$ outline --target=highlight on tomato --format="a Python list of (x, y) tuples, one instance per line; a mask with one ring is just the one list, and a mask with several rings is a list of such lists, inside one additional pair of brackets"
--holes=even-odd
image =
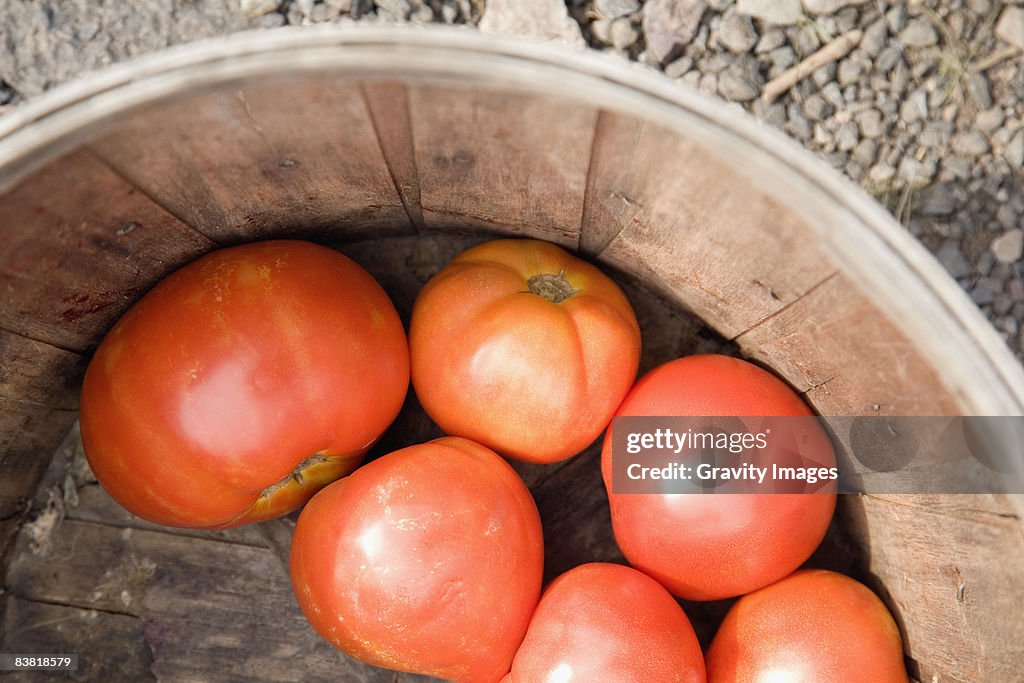
[(591, 563), (578, 566), (555, 579), (546, 589), (532, 618), (523, 643), (514, 659), (507, 683), (588, 683), (596, 681), (616, 681), (674, 683), (704, 683), (705, 666), (702, 652), (689, 619), (674, 598), (656, 581), (634, 569), (617, 564)]
[(543, 566), (543, 542), (539, 514), (529, 490), (508, 463), (488, 448), (460, 437), (447, 437), (401, 449), (368, 463), (349, 476), (324, 488), (304, 507), (295, 529), (290, 558), (291, 581), (302, 611), (321, 636), (350, 656), (377, 666), (440, 677), (458, 683), (497, 683), (510, 669), (513, 657), (521, 642), (540, 595)]
[(303, 241), (283, 240), (247, 244), (214, 251), (170, 275), (140, 300), (113, 326), (98, 348), (87, 369), (82, 392), (80, 422), (86, 456), (101, 485), (125, 508), (148, 521), (180, 527), (223, 528), (274, 517), (300, 507), (318, 488), (352, 471), (397, 415), (409, 387), (408, 346), (403, 326), (389, 297), (368, 272), (337, 251)]
[(801, 570), (771, 585), (740, 598), (726, 615), (707, 652), (708, 679), (710, 683), (737, 683), (743, 681), (785, 681), (795, 683), (818, 683), (824, 681), (842, 681), (852, 683), (908, 683), (899, 629), (883, 602), (867, 587), (851, 578), (827, 570)]

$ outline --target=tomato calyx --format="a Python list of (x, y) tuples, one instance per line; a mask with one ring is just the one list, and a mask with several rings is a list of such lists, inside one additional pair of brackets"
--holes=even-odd
[(563, 270), (556, 274), (543, 273), (530, 277), (527, 282), (528, 291), (556, 304), (560, 303), (578, 293), (565, 277), (565, 271)]

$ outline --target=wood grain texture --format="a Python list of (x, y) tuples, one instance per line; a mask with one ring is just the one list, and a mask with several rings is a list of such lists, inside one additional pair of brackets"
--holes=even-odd
[(26, 510), (56, 445), (67, 432), (77, 416), (76, 412), (23, 403), (0, 397), (0, 502), (0, 520), (19, 515)]
[(128, 681), (140, 683), (157, 680), (151, 670), (152, 658), (144, 637), (146, 625), (143, 620), (126, 615), (49, 604), (9, 597), (3, 627), (3, 651), (9, 653), (79, 654), (79, 666), (77, 671), (58, 674), (41, 674), (37, 672), (4, 673), (4, 681), (31, 683), (42, 680), (101, 681)]
[[(270, 550), (150, 531), (65, 520), (51, 530), (47, 552), (32, 553), (23, 537), (7, 578), (12, 594), (19, 598), (138, 617), (144, 621), (143, 643), (153, 654), (152, 672), (158, 680), (223, 682), (262, 681), (343, 681), (385, 683), (404, 680), (392, 673), (351, 660), (318, 637), (299, 612), (284, 568)], [(100, 645), (78, 652), (83, 657), (105, 662), (110, 651)]]
[(836, 274), (774, 315), (739, 335), (735, 341), (746, 354), (770, 367), (806, 396), (821, 415), (959, 415), (958, 402), (944, 388), (939, 373), (921, 357), (915, 345), (843, 276)]
[(158, 206), (88, 152), (75, 151), (30, 177), (0, 199), (0, 288), (0, 328), (69, 350), (84, 351), (96, 344), (109, 325), (160, 278), (215, 246)]
[(585, 251), (657, 288), (658, 292), (693, 311), (721, 334), (730, 339), (798, 298), (832, 272), (811, 229), (780, 199), (759, 191), (735, 170), (691, 140), (668, 130), (619, 114), (602, 112), (594, 143), (581, 242)]
[(80, 384), (84, 375), (86, 362), (82, 355), (0, 329), (0, 397), (16, 401), (70, 410), (77, 409)]
[(1020, 606), (1024, 601), (1024, 587), (1020, 580), (1020, 569), (1024, 564), (1024, 541), (1019, 518), (955, 514), (956, 510), (969, 510), (976, 506), (975, 496), (927, 495), (875, 496), (842, 496), (839, 515), (860, 543), (860, 561), (873, 581), (869, 582), (891, 608), (903, 633), (908, 654), (918, 665), (917, 677), (923, 681), (1018, 681), (1024, 654), (1024, 619), (1020, 618)]
[(419, 174), (416, 165), (408, 98), (408, 89), (406, 85), (396, 82), (364, 82), (361, 87), (379, 143), (393, 181), (413, 225), (421, 229), (424, 225), (421, 201)]
[(358, 84), (341, 80), (313, 77), (287, 80), (266, 79), (243, 87), (198, 96), (139, 115), (92, 145), (93, 149), (122, 173), (178, 216), (218, 242), (229, 243), (283, 236), (306, 237), (335, 232), (352, 236), (411, 230), (409, 219), (390, 176)]
[(424, 219), (428, 228), (471, 228), (548, 240), (573, 249), (578, 245), (590, 147), (597, 116), (594, 108), (555, 98), (438, 86), (411, 86), (409, 100)]

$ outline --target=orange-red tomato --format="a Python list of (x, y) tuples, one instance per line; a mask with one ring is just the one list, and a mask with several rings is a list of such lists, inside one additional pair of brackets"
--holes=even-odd
[(552, 244), (534, 240), (495, 240), (465, 250), (426, 284), (415, 303), (410, 329), (413, 386), (428, 415), (447, 433), (474, 439), (507, 456), (532, 462), (555, 462), (576, 454), (599, 437), (635, 378), (639, 361), (640, 333), (633, 309), (620, 289), (598, 269)]
[(709, 683), (756, 683), (764, 681), (783, 681), (793, 683), (906, 683), (908, 678), (904, 663), (900, 633), (891, 615), (878, 597), (864, 585), (843, 575), (823, 570), (801, 570), (778, 582), (740, 598), (728, 613), (713, 640), (707, 654), (708, 677)]
[(460, 683), (497, 683), (508, 671), (540, 595), (543, 565), (543, 543), (539, 515), (529, 491), (512, 468), (493, 451), (463, 438), (448, 437), (399, 450), (367, 464), (350, 476), (323, 489), (303, 509), (294, 532), (290, 564), (294, 592), (308, 620), (324, 638), (353, 657), (378, 666), (436, 676)]
[(351, 471), (398, 413), (408, 389), (408, 348), (402, 324), (388, 296), (368, 273), (342, 254), (305, 241), (270, 241), (217, 250), (172, 274), (132, 307), (104, 338), (86, 372), (81, 401), (81, 431), (87, 457), (100, 483), (123, 506), (140, 517), (165, 525), (212, 528), (234, 526), (283, 514), (301, 505), (320, 487)]
[(515, 657), (508, 683), (590, 683), (598, 681), (614, 681), (618, 683), (703, 683), (705, 679), (704, 658), (690, 621), (673, 597), (653, 579), (629, 567), (603, 563), (592, 563), (579, 566), (556, 578), (545, 591), (537, 607), (522, 645)]
[[(602, 469), (609, 497), (614, 535), (624, 555), (632, 565), (655, 578), (674, 594), (693, 601), (728, 598), (755, 590), (788, 575), (810, 556), (825, 535), (835, 506), (834, 484), (823, 493), (661, 494), (612, 494), (612, 440), (610, 428), (602, 451)], [(746, 361), (719, 355), (699, 355), (673, 360), (654, 369), (639, 380), (616, 412), (619, 416), (812, 416), (812, 412), (792, 389), (768, 372)], [(815, 422), (809, 434), (817, 462), (827, 466), (835, 466), (834, 453), (824, 431)]]

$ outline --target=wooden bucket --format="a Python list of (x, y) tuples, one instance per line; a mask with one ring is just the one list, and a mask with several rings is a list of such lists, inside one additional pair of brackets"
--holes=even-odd
[[(633, 65), (595, 55), (455, 30), (376, 28), (323, 28), (238, 35), (223, 41), (178, 48), (80, 80), (0, 118), (0, 526), (7, 549), (2, 652), (63, 650), (81, 655), (79, 676), (99, 680), (406, 680), (351, 663), (317, 638), (298, 613), (279, 556), (287, 550), (289, 519), (229, 532), (174, 532), (141, 522), (117, 508), (75, 463), (77, 394), (87, 357), (117, 317), (164, 275), (216, 246), (280, 236), (311, 238), (346, 251), (376, 274), (406, 316), (418, 286), (464, 245), (496, 235), (531, 236), (575, 248), (618, 277), (636, 303), (646, 335), (645, 367), (695, 349), (733, 349), (771, 368), (804, 394), (819, 413), (829, 415), (1019, 415), (1024, 413), (1024, 374), (992, 329), (940, 266), (870, 198), (791, 142), (745, 115)], [(898, 618), (912, 671), (922, 681), (1024, 680), (1024, 539), (1020, 495), (843, 496), (833, 531), (812, 563), (842, 567), (876, 588)], [(545, 517), (549, 575), (580, 561), (616, 558), (593, 449), (560, 468), (524, 471)], [(411, 405), (385, 440), (391, 447), (431, 434), (432, 427)], [(32, 498), (37, 508), (16, 536)]]

